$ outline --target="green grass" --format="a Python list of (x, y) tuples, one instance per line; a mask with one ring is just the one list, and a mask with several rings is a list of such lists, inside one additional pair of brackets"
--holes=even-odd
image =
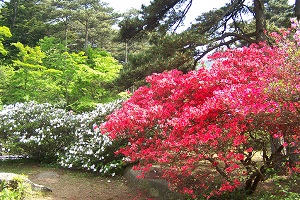
[(31, 186), (27, 183), (24, 182), (24, 177), (21, 175), (19, 175), (13, 178), (13, 182), (8, 182), (2, 181), (0, 185), (0, 200), (22, 200), (27, 198), (31, 199), (29, 198), (34, 194), (32, 190), (31, 191)]

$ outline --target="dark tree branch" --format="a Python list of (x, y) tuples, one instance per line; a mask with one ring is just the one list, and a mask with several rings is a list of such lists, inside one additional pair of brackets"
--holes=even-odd
[(199, 55), (194, 61), (194, 66), (195, 68), (197, 64), (199, 60), (200, 60), (206, 55), (210, 52), (218, 48), (223, 46), (227, 46), (234, 43), (235, 42), (241, 40), (246, 41), (249, 43), (254, 43), (255, 41), (256, 40), (252, 40), (251, 37), (255, 36), (256, 32), (247, 34), (242, 35), (237, 33), (226, 33), (224, 34), (220, 37), (216, 38), (209, 42), (221, 41), (228, 37), (235, 37), (225, 42), (222, 42), (214, 46), (208, 48)]

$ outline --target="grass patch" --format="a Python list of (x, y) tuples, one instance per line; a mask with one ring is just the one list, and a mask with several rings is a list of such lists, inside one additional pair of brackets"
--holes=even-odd
[(38, 163), (32, 160), (28, 159), (18, 159), (14, 160), (4, 160), (0, 161), (0, 171), (3, 172), (7, 172), (19, 174), (30, 174), (36, 172), (37, 169), (39, 165)]
[(24, 182), (24, 180), (25, 176), (21, 175), (18, 175), (9, 181), (2, 181), (0, 184), (0, 199), (3, 200), (14, 200), (29, 199), (32, 194), (33, 196), (33, 190), (32, 192), (30, 184)]

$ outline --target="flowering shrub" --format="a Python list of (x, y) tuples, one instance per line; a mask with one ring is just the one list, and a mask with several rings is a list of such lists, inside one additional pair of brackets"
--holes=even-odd
[(117, 141), (112, 142), (109, 137), (105, 134), (101, 134), (101, 133), (97, 124), (104, 121), (106, 116), (112, 113), (112, 111), (120, 106), (122, 101), (118, 100), (110, 103), (104, 104), (99, 104), (95, 110), (91, 112), (84, 113), (77, 116), (77, 117), (80, 122), (81, 126), (76, 129), (74, 142), (72, 144), (65, 148), (63, 154), (60, 154), (59, 164), (65, 167), (72, 168), (82, 168), (84, 169), (102, 173), (103, 174), (107, 174), (113, 175), (119, 171), (123, 166), (122, 156), (120, 155), (116, 157), (114, 153), (122, 144), (122, 141)]
[(0, 128), (2, 144), (6, 153), (13, 154), (25, 154), (35, 159), (51, 162), (56, 158), (56, 153), (63, 150), (66, 145), (67, 147), (74, 138), (74, 129), (78, 123), (75, 118), (66, 111), (62, 109), (58, 109), (49, 104), (37, 104), (33, 102), (29, 102), (27, 103), (18, 103), (11, 105), (4, 106), (0, 113)]
[(56, 162), (58, 158), (59, 164), (65, 167), (70, 167), (83, 168), (107, 174), (113, 174), (121, 168), (122, 164), (122, 156), (115, 157), (114, 152), (121, 145), (119, 141), (112, 142), (107, 136), (100, 133), (96, 125), (105, 119), (105, 117), (121, 104), (122, 100), (118, 100), (107, 104), (99, 104), (94, 111), (80, 114), (77, 114), (60, 109), (48, 104), (36, 104), (35, 102), (21, 103), (5, 106), (0, 112), (0, 126), (2, 154), (18, 155), (22, 154), (44, 162)]
[[(297, 43), (287, 40), (287, 34), (282, 34), (286, 39), (276, 40), (278, 44), (271, 47), (263, 43), (237, 49), (230, 49), (224, 52), (215, 53), (211, 58), (215, 61), (211, 70), (201, 69), (184, 74), (176, 70), (153, 75), (147, 78), (150, 87), (140, 87), (129, 100), (123, 104), (122, 108), (111, 114), (108, 121), (102, 124), (102, 132), (109, 135), (112, 139), (121, 138), (128, 140), (128, 145), (120, 149), (116, 153), (124, 155), (131, 162), (138, 162), (137, 169), (141, 169), (147, 172), (153, 164), (158, 164), (161, 168), (164, 178), (170, 182), (173, 189), (192, 196), (202, 195), (208, 197), (230, 192), (243, 187), (248, 194), (254, 192), (259, 182), (266, 178), (267, 169), (274, 168), (278, 160), (287, 168), (295, 170), (299, 167), (295, 158), (299, 155), (300, 105), (300, 88), (299, 55)], [(270, 137), (276, 139), (277, 143), (272, 143), (270, 149)]]

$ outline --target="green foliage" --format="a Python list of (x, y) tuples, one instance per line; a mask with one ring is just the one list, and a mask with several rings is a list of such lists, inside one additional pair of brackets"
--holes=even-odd
[(11, 83), (7, 86), (5, 94), (7, 95), (3, 97), (3, 102), (6, 103), (22, 102), (31, 100), (35, 100), (39, 101), (46, 96), (41, 95), (45, 89), (48, 89), (47, 84), (47, 80), (44, 79), (44, 72), (46, 68), (42, 64), (42, 59), (46, 56), (41, 50), (39, 46), (33, 48), (28, 46), (25, 46), (19, 42), (11, 44), (20, 49), (16, 60), (13, 60), (14, 72), (11, 78)]
[(31, 46), (35, 46), (39, 40), (45, 36), (45, 34), (49, 33), (49, 28), (50, 24), (46, 23), (48, 18), (46, 13), (47, 9), (42, 2), (37, 3), (36, 1), (32, 0), (14, 0), (10, 1), (4, 1), (1, 6), (1, 15), (3, 16), (0, 20), (0, 24), (4, 25), (10, 28), (11, 32), (12, 32), (12, 36), (9, 41), (13, 43), (20, 42), (23, 44)]
[(59, 38), (73, 51), (77, 52), (83, 49), (86, 49), (89, 45), (100, 48), (109, 50), (113, 49), (112, 39), (116, 32), (112, 27), (116, 22), (118, 14), (114, 12), (112, 8), (108, 7), (107, 3), (100, 1), (94, 0), (82, 1), (78, 0), (74, 1), (65, 0), (63, 1), (56, 1), (49, 4), (52, 10), (51, 21), (56, 21), (54, 32), (51, 36)]
[(69, 53), (65, 51), (64, 47), (53, 38), (45, 38), (41, 41), (41, 45), (45, 52), (48, 52), (47, 56), (43, 59), (48, 69), (51, 68), (60, 71), (60, 76), (56, 78), (57, 84), (61, 89), (61, 93), (68, 108), (79, 111), (86, 111), (94, 109), (96, 104), (102, 101), (105, 97), (111, 94), (104, 87), (117, 77), (118, 73), (122, 66), (117, 61), (104, 51), (95, 50), (91, 48), (87, 48), (87, 56), (85, 52), (73, 53)]
[(5, 55), (7, 54), (7, 51), (5, 50), (2, 42), (4, 41), (4, 38), (8, 38), (12, 36), (10, 31), (8, 27), (2, 26), (0, 26), (0, 54)]
[(28, 46), (24, 46), (22, 43), (18, 42), (16, 43), (12, 43), (12, 45), (16, 47), (19, 51), (18, 56), (19, 59), (13, 61), (15, 66), (19, 68), (24, 68), (24, 70), (29, 71), (43, 69), (46, 67), (41, 66), (42, 60), (45, 56), (46, 55), (42, 52), (40, 47), (38, 46), (37, 46), (33, 48)]
[(29, 184), (24, 182), (24, 177), (20, 175), (20, 176), (13, 177), (15, 178), (9, 183), (4, 181), (0, 183), (0, 199), (3, 200), (21, 200), (29, 196), (31, 192), (30, 186)]
[(12, 78), (14, 75), (14, 68), (10, 66), (0, 65), (0, 104), (2, 104), (2, 97), (6, 95), (5, 93), (9, 93), (10, 92), (6, 90), (10, 85)]
[(95, 58), (94, 57), (95, 68), (99, 73), (100, 77), (103, 81), (107, 83), (112, 81), (118, 77), (120, 69), (122, 68), (122, 65), (119, 64), (117, 60), (110, 56), (99, 56)]
[(289, 176), (279, 176), (275, 174), (271, 176), (271, 180), (268, 183), (272, 189), (265, 191), (267, 190), (262, 190), (256, 195), (252, 197), (249, 197), (246, 199), (251, 200), (257, 200), (255, 199), (263, 200), (267, 200), (271, 199), (278, 200), (293, 200), (300, 199), (300, 195), (299, 190), (300, 179), (299, 175), (295, 174), (293, 174)]
[[(65, 52), (66, 59), (65, 57), (66, 64), (64, 65), (66, 68), (63, 72), (63, 76), (65, 81), (63, 86), (65, 89), (66, 104), (71, 107), (70, 108), (75, 110), (86, 111), (91, 110), (90, 108), (94, 108), (96, 102), (103, 102), (100, 100), (110, 95), (110, 92), (106, 90), (105, 86), (111, 82), (117, 77), (118, 73), (122, 66), (118, 64), (116, 60), (110, 56), (102, 56), (101, 54), (96, 56), (92, 59), (93, 65), (93, 69), (87, 65), (87, 61), (88, 57), (83, 54), (85, 53), (74, 54), (76, 53), (69, 54)], [(89, 109), (82, 109), (83, 108), (87, 108)]]
[(13, 61), (13, 68), (8, 66), (3, 66), (0, 70), (0, 76), (3, 77), (3, 85), (0, 86), (3, 104), (9, 104), (18, 102), (35, 101), (42, 103), (63, 104), (66, 108), (78, 111), (90, 111), (94, 109), (97, 103), (107, 101), (107, 99), (114, 99), (116, 96), (112, 89), (112, 81), (118, 77), (119, 72), (122, 67), (111, 55), (104, 51), (89, 49), (87, 54), (84, 52), (74, 53), (69, 53), (66, 49), (65, 45), (58, 40), (52, 37), (46, 37), (40, 41), (40, 46), (32, 47), (26, 46), (19, 42), (11, 44), (19, 50), (16, 57)]
[[(128, 88), (133, 85), (138, 86), (144, 85), (145, 77), (150, 75), (154, 73), (160, 73), (166, 70), (178, 69), (184, 72), (187, 72), (194, 69), (194, 55), (197, 50), (195, 45), (191, 45), (189, 44), (192, 39), (195, 39), (196, 44), (196, 36), (190, 32), (185, 32), (178, 34), (166, 34), (165, 36), (161, 36), (158, 34), (153, 33), (150, 38), (148, 48), (142, 51), (130, 54), (129, 56), (128, 63), (124, 65), (124, 69), (121, 71), (120, 76), (117, 81), (118, 86), (120, 86), (123, 90)], [(199, 44), (203, 38), (198, 36), (197, 36)]]
[(191, 2), (184, 0), (156, 0), (151, 2), (150, 6), (142, 6), (140, 12), (126, 17), (123, 21), (118, 24), (121, 28), (120, 33), (122, 40), (126, 42), (135, 37), (139, 37), (146, 32), (155, 30), (157, 28), (159, 33), (165, 34), (168, 30), (179, 22), (185, 15), (190, 6)]
[(266, 6), (266, 19), (269, 24), (275, 26), (279, 28), (289, 28), (290, 26), (290, 18), (294, 17), (293, 16), (293, 6), (289, 5), (289, 1), (287, 0), (268, 0)]
[(63, 70), (64, 64), (64, 57), (63, 53), (67, 51), (65, 44), (61, 43), (57, 38), (51, 37), (45, 37), (39, 41), (39, 45), (40, 47), (42, 52), (47, 56), (42, 59), (43, 65), (47, 67), (49, 69)]

